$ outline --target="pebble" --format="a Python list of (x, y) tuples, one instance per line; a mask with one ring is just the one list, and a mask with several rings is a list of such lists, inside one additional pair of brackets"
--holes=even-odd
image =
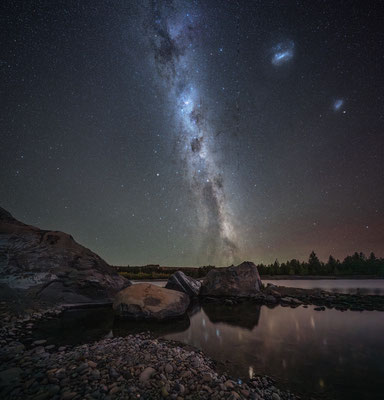
[(70, 400), (74, 398), (77, 394), (76, 392), (64, 392), (61, 397), (61, 400)]
[(33, 342), (32, 345), (35, 346), (40, 346), (47, 343), (47, 340), (37, 340)]
[(156, 370), (155, 369), (151, 367), (148, 367), (142, 371), (139, 377), (139, 381), (145, 383), (143, 382), (147, 382), (156, 372)]
[(165, 369), (165, 372), (169, 374), (171, 374), (173, 372), (173, 368), (171, 364), (167, 364), (164, 369)]

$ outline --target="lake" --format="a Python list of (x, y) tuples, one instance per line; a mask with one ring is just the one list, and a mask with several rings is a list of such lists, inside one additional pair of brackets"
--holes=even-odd
[[(52, 320), (39, 324), (36, 337), (44, 338), (55, 344), (78, 343), (94, 340), (107, 336), (121, 336), (142, 331), (150, 330), (154, 335), (196, 346), (219, 363), (219, 368), (227, 370), (232, 376), (243, 380), (254, 374), (264, 374), (274, 377), (281, 386), (302, 394), (304, 398), (342, 400), (363, 399), (370, 400), (383, 399), (382, 390), (384, 371), (384, 313), (375, 311), (347, 311), (343, 312), (331, 309), (316, 312), (312, 306), (294, 308), (278, 306), (272, 308), (248, 303), (231, 306), (210, 303), (201, 305), (197, 304), (192, 307), (187, 318), (166, 323), (157, 323), (122, 321), (114, 320), (111, 309), (66, 311), (60, 320)], [(339, 288), (347, 288), (347, 282), (335, 281)], [(319, 282), (311, 281), (314, 286)]]
[[(308, 289), (320, 289), (333, 292), (352, 294), (360, 293), (361, 294), (384, 295), (384, 279), (291, 279), (293, 280), (286, 279), (266, 280), (262, 279), (263, 283), (266, 284), (271, 283), (275, 285)], [(150, 283), (165, 287), (166, 280), (156, 280), (154, 281), (131, 281), (135, 283)]]
[(352, 294), (360, 293), (361, 294), (384, 295), (384, 279), (315, 279), (317, 280), (305, 279), (282, 280), (263, 280), (264, 284), (271, 283), (280, 286), (295, 287), (297, 288), (312, 289), (316, 288), (332, 292)]

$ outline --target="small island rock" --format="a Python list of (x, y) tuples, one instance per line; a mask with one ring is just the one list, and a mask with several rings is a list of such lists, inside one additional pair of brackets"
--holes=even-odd
[(234, 297), (250, 297), (255, 295), (260, 292), (262, 284), (258, 270), (255, 264), (251, 262), (243, 262), (241, 265), (224, 268), (216, 268), (210, 271), (205, 278), (201, 286), (200, 293), (201, 296)]

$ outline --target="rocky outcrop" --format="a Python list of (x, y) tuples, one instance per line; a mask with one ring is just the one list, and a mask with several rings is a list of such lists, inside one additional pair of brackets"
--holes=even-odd
[(142, 319), (150, 319), (161, 320), (178, 317), (184, 315), (188, 307), (190, 301), (188, 296), (184, 293), (177, 291), (164, 288), (151, 284), (140, 283), (131, 286), (119, 292), (116, 296), (113, 306), (116, 317), (139, 320)]
[(202, 283), (200, 291), (200, 296), (241, 297), (250, 297), (255, 295), (261, 291), (261, 280), (257, 268), (253, 262), (243, 262), (241, 265), (224, 268), (217, 268), (210, 271), (205, 278)]
[(177, 271), (176, 273), (172, 274), (170, 278), (169, 278), (165, 287), (167, 288), (185, 293), (191, 297), (197, 297), (201, 286), (201, 282), (185, 275), (182, 271)]
[(51, 303), (81, 303), (98, 301), (100, 302), (111, 301), (116, 292), (131, 284), (128, 280), (118, 275), (106, 262), (93, 252), (77, 243), (71, 236), (63, 232), (43, 230), (18, 221), (8, 212), (0, 207), (0, 285), (9, 292), (31, 299), (36, 299)]

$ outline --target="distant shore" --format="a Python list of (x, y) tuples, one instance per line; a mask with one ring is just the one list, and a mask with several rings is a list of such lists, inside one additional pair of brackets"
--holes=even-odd
[[(335, 276), (313, 275), (261, 275), (261, 280), (372, 280), (370, 279), (379, 280), (383, 280), (384, 278), (383, 276), (367, 275), (339, 275)], [(146, 274), (120, 273), (124, 276), (131, 280), (156, 281), (166, 281), (172, 274), (167, 275), (160, 277), (156, 276), (151, 276), (151, 274)], [(205, 278), (197, 278), (201, 280)]]
[(347, 280), (345, 279), (352, 280), (362, 280), (373, 279), (380, 280), (384, 279), (384, 276), (366, 275), (338, 275), (334, 276), (314, 275), (307, 276), (301, 275), (261, 275), (261, 280)]

